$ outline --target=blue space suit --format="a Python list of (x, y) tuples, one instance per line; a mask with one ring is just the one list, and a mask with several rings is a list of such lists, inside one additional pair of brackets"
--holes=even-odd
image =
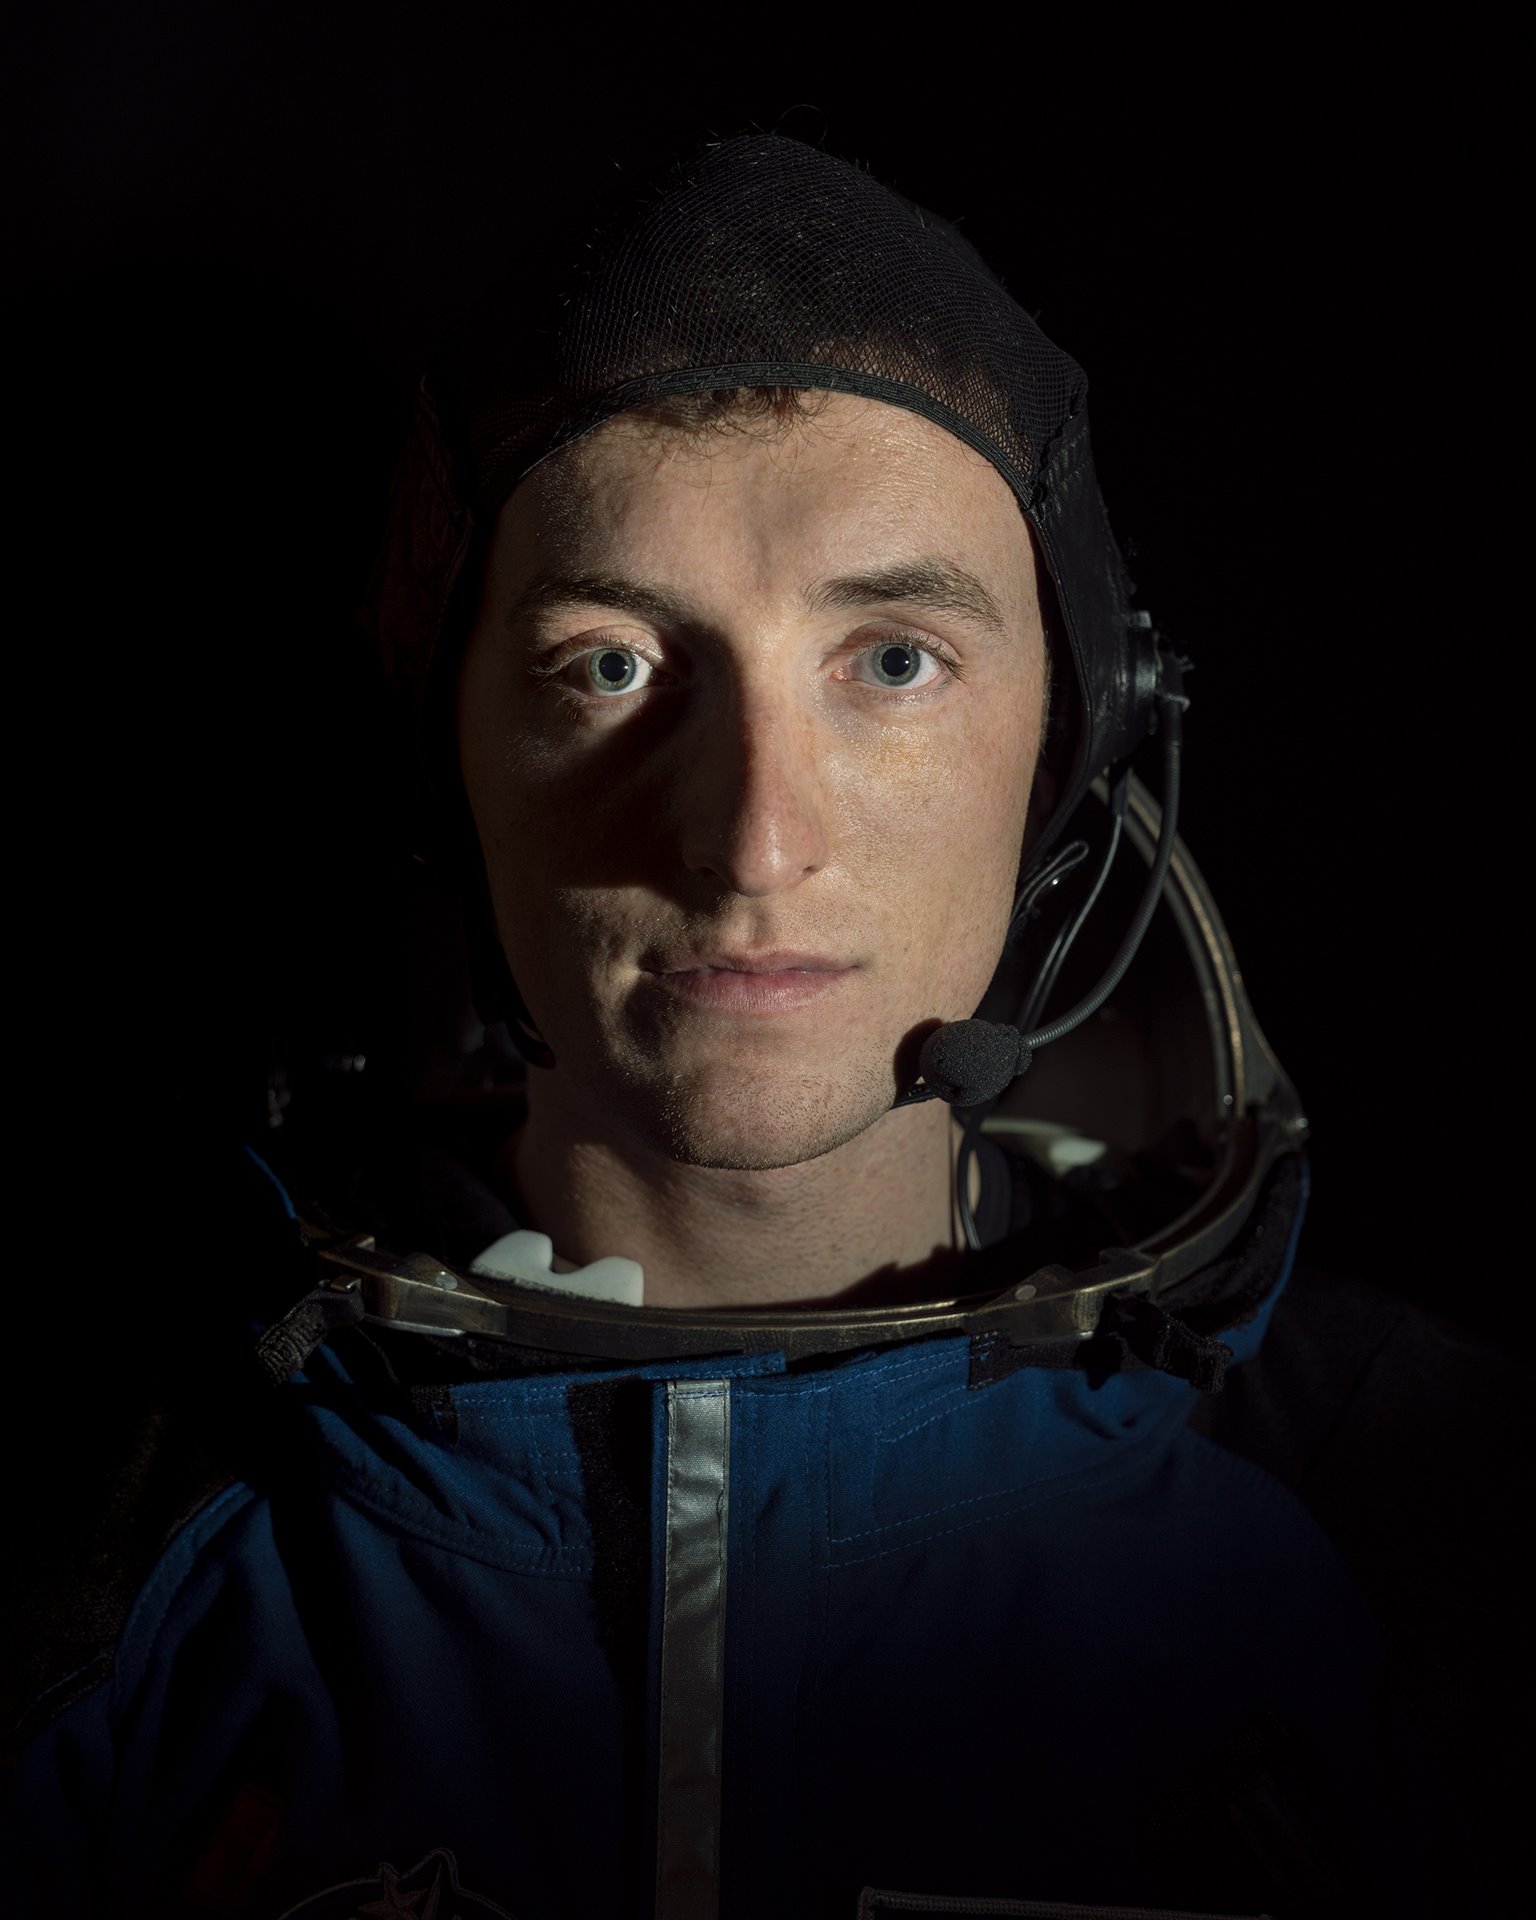
[[(768, 1349), (622, 1367), (353, 1322), (322, 1340), (289, 1378), (220, 1395), (155, 1434), (162, 1480), (180, 1452), (204, 1454), (179, 1492), (135, 1495), (138, 1537), (182, 1508), (90, 1660), (54, 1677), (31, 1708), (7, 1853), (16, 1913), (105, 1914), (656, 1916), (1059, 1911), (1298, 1915), (1453, 1912), (1466, 1868), (1419, 1741), (1392, 1695), (1379, 1628), (1336, 1551), (1295, 1496), (1252, 1462), (1194, 1430), (1205, 1396), (1166, 1365), (1136, 1363), (1134, 1328), (1102, 1366), (1001, 1363), (996, 1343), (963, 1334), (860, 1348), (799, 1365)], [(1204, 1310), (1240, 1379), (1288, 1310), (1307, 1174), (1294, 1153), (1278, 1160)], [(1005, 1253), (1050, 1185), (1003, 1134), (983, 1151), (985, 1258)], [(263, 1181), (251, 1174), (249, 1265), (297, 1280), (308, 1258)], [(453, 1157), (466, 1245), (511, 1224), (504, 1199)], [(220, 1441), (212, 1401), (241, 1409)]]

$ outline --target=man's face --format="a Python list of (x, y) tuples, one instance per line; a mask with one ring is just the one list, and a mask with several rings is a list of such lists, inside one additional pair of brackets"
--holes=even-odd
[(536, 468), (502, 509), (458, 686), (459, 753), (507, 958), (535, 1022), (555, 1054), (562, 1107), (596, 1138), (622, 1133), (675, 1161), (760, 1170), (797, 1164), (845, 1144), (885, 1114), (915, 1068), (915, 1046), (934, 1023), (970, 1017), (993, 975), (1009, 919), (1042, 720), (1045, 655), (1031, 543), (1012, 491), (987, 461), (934, 424), (887, 404), (834, 394), (816, 419), (778, 439), (731, 433), (697, 444), (625, 415)]

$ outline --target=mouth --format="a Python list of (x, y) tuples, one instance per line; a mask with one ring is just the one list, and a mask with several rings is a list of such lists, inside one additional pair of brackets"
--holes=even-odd
[(696, 956), (644, 970), (659, 989), (677, 999), (715, 1011), (747, 1015), (782, 1014), (830, 998), (858, 971), (855, 965), (825, 956), (782, 950), (752, 954), (724, 954)]
[(784, 949), (776, 949), (753, 953), (711, 953), (675, 959), (648, 970), (664, 974), (699, 971), (724, 972), (753, 975), (774, 975), (791, 972), (838, 972), (850, 970), (852, 964), (825, 956)]

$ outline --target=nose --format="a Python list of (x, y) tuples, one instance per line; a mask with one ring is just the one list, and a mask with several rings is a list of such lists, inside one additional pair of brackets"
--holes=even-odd
[(750, 689), (737, 685), (711, 712), (703, 713), (685, 748), (689, 764), (680, 784), (681, 848), (687, 868), (744, 897), (770, 895), (797, 883), (825, 866), (831, 850), (829, 797), (825, 781), (826, 761), (813, 715), (784, 689)]

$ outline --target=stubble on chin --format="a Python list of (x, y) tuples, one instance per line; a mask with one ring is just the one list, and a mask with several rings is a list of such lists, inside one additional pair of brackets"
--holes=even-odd
[(740, 1064), (699, 1069), (642, 1085), (630, 1078), (624, 1103), (631, 1126), (654, 1151), (675, 1164), (706, 1169), (767, 1172), (816, 1160), (856, 1139), (889, 1110), (896, 1093), (891, 1071), (870, 1064), (851, 1079), (850, 1071), (800, 1076)]

